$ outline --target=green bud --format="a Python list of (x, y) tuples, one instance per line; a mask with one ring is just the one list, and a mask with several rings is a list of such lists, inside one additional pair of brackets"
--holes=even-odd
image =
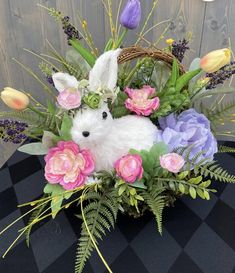
[(99, 108), (101, 100), (101, 99), (100, 95), (93, 93), (88, 93), (83, 99), (84, 103), (90, 107), (90, 108), (95, 109)]

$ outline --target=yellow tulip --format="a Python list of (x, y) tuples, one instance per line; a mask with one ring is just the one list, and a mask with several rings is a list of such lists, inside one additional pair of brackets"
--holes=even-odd
[(16, 110), (22, 110), (26, 109), (29, 104), (29, 97), (23, 93), (12, 88), (8, 87), (7, 87), (1, 92), (0, 96), (2, 100), (8, 107), (13, 109)]
[(217, 50), (216, 50), (209, 53), (201, 59), (200, 64), (201, 69), (207, 73), (213, 73), (217, 71), (224, 66), (228, 64), (231, 60), (231, 53), (230, 49), (226, 48), (223, 49)]

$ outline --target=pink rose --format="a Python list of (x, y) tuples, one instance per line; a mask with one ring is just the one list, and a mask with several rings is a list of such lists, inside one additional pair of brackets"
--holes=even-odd
[(132, 183), (134, 183), (137, 179), (141, 179), (143, 175), (142, 158), (138, 155), (133, 155), (127, 154), (129, 155), (124, 156), (116, 162), (114, 166), (116, 170), (118, 176), (127, 182)]
[(80, 150), (78, 145), (72, 141), (59, 141), (56, 147), (50, 149), (48, 153), (45, 157), (46, 164), (45, 169), (45, 176), (48, 182), (52, 184), (58, 184), (62, 185), (64, 189), (69, 190), (82, 186), (84, 184), (87, 177), (89, 175), (94, 171), (95, 165), (94, 160), (89, 150)]
[(60, 106), (64, 109), (69, 110), (77, 108), (81, 105), (81, 95), (79, 91), (77, 89), (73, 88), (68, 88), (61, 92), (60, 91), (59, 97), (58, 95), (57, 100)]
[(160, 101), (158, 97), (155, 97), (151, 99), (149, 97), (153, 95), (155, 93), (155, 89), (150, 87), (151, 86), (143, 86), (143, 88), (141, 89), (135, 89), (125, 88), (125, 92), (127, 93), (129, 97), (126, 101), (125, 104), (126, 108), (134, 112), (138, 115), (148, 116), (150, 115), (156, 110), (160, 107)]
[(184, 166), (185, 162), (184, 158), (181, 156), (175, 153), (171, 153), (160, 156), (160, 164), (162, 168), (166, 169), (170, 172), (174, 173), (178, 173), (183, 166)]

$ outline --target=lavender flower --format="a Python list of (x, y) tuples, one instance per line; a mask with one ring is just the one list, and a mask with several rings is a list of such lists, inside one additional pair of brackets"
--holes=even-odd
[(217, 87), (218, 85), (222, 84), (231, 77), (235, 74), (235, 62), (229, 62), (231, 63), (227, 65), (222, 68), (216, 72), (212, 73), (208, 73), (207, 72), (206, 77), (210, 78), (210, 80), (207, 86), (206, 87), (207, 91), (209, 89), (213, 89)]
[(179, 42), (174, 41), (172, 44), (172, 54), (181, 62), (182, 62), (185, 55), (186, 51), (190, 49), (187, 45), (188, 45), (189, 41), (188, 41), (185, 39), (181, 40), (177, 41)]
[(5, 142), (11, 142), (15, 144), (19, 144), (23, 142), (23, 141), (27, 139), (27, 137), (24, 133), (28, 125), (25, 123), (17, 121), (5, 120), (0, 120), (0, 139), (1, 139)]
[(128, 29), (136, 29), (139, 25), (141, 18), (141, 5), (139, 0), (128, 0), (125, 7), (124, 8), (120, 17), (120, 21), (121, 25)]
[(158, 137), (158, 141), (162, 141), (169, 145), (169, 150), (172, 151), (176, 148), (181, 147), (188, 147), (192, 148), (190, 155), (191, 160), (194, 156), (203, 151), (204, 153), (198, 158), (197, 162), (203, 159), (207, 158), (212, 161), (214, 154), (218, 151), (217, 142), (212, 133), (210, 127), (210, 123), (208, 119), (202, 114), (197, 113), (194, 108), (189, 110), (182, 112), (178, 117), (172, 114), (164, 118), (160, 118), (159, 121), (162, 130)]
[(65, 16), (62, 20), (62, 23), (64, 32), (67, 36), (68, 43), (70, 46), (70, 44), (69, 40), (74, 39), (80, 40), (82, 39), (79, 32), (69, 21), (70, 20), (69, 16)]

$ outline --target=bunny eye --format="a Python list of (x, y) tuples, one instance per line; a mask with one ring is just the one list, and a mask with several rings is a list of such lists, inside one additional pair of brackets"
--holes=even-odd
[(102, 114), (102, 118), (105, 120), (108, 116), (107, 112), (103, 112)]

